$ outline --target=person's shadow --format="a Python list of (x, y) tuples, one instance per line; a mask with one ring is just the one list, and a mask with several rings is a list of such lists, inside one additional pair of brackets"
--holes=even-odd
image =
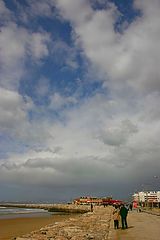
[(128, 229), (133, 228), (135, 227), (133, 226), (129, 226)]

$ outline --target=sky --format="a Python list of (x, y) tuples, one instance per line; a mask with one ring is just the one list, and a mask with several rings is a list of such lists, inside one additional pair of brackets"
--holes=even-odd
[(0, 201), (41, 201), (45, 202), (68, 201), (80, 196), (113, 196), (113, 198), (126, 199), (136, 191), (145, 190), (159, 190), (160, 156), (160, 73), (159, 69), (160, 57), (160, 20), (159, 16), (160, 6), (160, 0), (44, 0), (0, 0)]

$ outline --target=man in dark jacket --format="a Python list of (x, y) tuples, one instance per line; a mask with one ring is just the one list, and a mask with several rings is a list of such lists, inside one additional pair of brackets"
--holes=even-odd
[(128, 210), (124, 205), (125, 204), (121, 205), (120, 212), (122, 225), (122, 229), (127, 228), (128, 228), (127, 222), (127, 218)]

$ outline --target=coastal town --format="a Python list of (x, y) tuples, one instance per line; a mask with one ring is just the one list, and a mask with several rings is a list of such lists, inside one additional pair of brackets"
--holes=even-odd
[(125, 235), (125, 240), (129, 240), (133, 239), (135, 240), (139, 239), (150, 240), (159, 240), (160, 230), (159, 231), (160, 217), (160, 212), (153, 209), (145, 208), (140, 212), (133, 208), (133, 210), (128, 212), (128, 229), (122, 232), (121, 227), (118, 230), (114, 230), (112, 213), (114, 208), (110, 204), (106, 207), (99, 205), (95, 205), (93, 208), (93, 212), (90, 211), (90, 204), (81, 205), (77, 204), (68, 204), (59, 206), (59, 208), (68, 209), (84, 210), (87, 213), (72, 215), (62, 221), (51, 223), (47, 226), (43, 227), (38, 230), (35, 230), (30, 233), (20, 236), (15, 237), (14, 239), (19, 240), (46, 240), (50, 239), (59, 240), (87, 240), (91, 239), (98, 240), (124, 240)]
[[(12, 239), (20, 240), (46, 240), (50, 239), (61, 240), (86, 240), (90, 239), (101, 240), (123, 240), (124, 232), (121, 231), (121, 227), (116, 231), (113, 224), (113, 212), (115, 207), (123, 205), (127, 207), (131, 204), (133, 208), (128, 208), (128, 227), (125, 231), (125, 240), (137, 239), (141, 235), (140, 239), (153, 240), (159, 240), (160, 231), (158, 227), (160, 223), (160, 207), (159, 195), (160, 191), (153, 191), (151, 192), (137, 192), (132, 195), (132, 201), (128, 202), (111, 198), (113, 197), (96, 197), (86, 196), (73, 199), (72, 203), (62, 204), (34, 204), (6, 203), (0, 205), (2, 207), (13, 207), (37, 209), (38, 208), (47, 210), (52, 213), (58, 213), (62, 216), (64, 214), (64, 218), (57, 221), (56, 215), (49, 224), (36, 230), (36, 228), (32, 231), (25, 234), (18, 234), (13, 233)], [(146, 238), (150, 230), (154, 237), (150, 238)], [(145, 231), (140, 231), (140, 227), (142, 224)], [(0, 238), (1, 239), (10, 239), (12, 238)], [(149, 229), (146, 227), (149, 223)], [(90, 209), (92, 205), (94, 209)]]
[[(94, 205), (101, 205), (105, 206), (110, 205), (116, 205), (127, 204), (132, 203), (134, 208), (136, 208), (136, 206), (146, 207), (155, 208), (160, 208), (160, 191), (138, 191), (140, 192), (136, 192), (131, 195), (130, 200), (128, 200), (116, 199), (110, 196), (102, 197), (84, 196), (78, 197), (74, 199), (70, 202), (68, 202), (68, 204), (81, 205), (90, 205), (91, 203)], [(34, 204), (27, 204), (13, 203), (2, 202), (1, 201), (0, 206), (12, 205), (11, 206), (19, 205), (18, 206), (26, 205), (30, 205), (34, 206)], [(39, 204), (39, 206), (43, 206), (43, 204)], [(35, 206), (37, 205), (36, 203)], [(48, 206), (50, 205), (49, 203)]]
[[(133, 204), (134, 209), (135, 208), (139, 206), (144, 207), (156, 208), (160, 208), (160, 191), (142, 191), (138, 192), (135, 192), (132, 196), (130, 200)], [(124, 200), (116, 199), (111, 198), (113, 197), (100, 197), (102, 198), (94, 197), (81, 197), (73, 200), (73, 203), (76, 204), (84, 205), (88, 204), (101, 205), (119, 205), (123, 203), (127, 204), (128, 203), (129, 205), (129, 202)]]

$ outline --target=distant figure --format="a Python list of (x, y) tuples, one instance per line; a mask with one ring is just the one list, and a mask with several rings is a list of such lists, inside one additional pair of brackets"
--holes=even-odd
[(141, 212), (142, 211), (141, 206), (138, 206), (137, 208), (137, 212)]
[(129, 206), (130, 211), (132, 211), (133, 205), (131, 202)]
[(120, 209), (120, 213), (122, 225), (122, 229), (126, 229), (125, 228), (127, 229), (128, 228), (127, 219), (128, 209), (123, 205), (125, 204), (122, 204)]
[(93, 212), (93, 204), (91, 202), (91, 212)]
[(120, 215), (120, 211), (118, 207), (119, 206), (115, 206), (115, 208), (113, 212), (114, 228), (115, 229), (119, 229), (119, 225)]

